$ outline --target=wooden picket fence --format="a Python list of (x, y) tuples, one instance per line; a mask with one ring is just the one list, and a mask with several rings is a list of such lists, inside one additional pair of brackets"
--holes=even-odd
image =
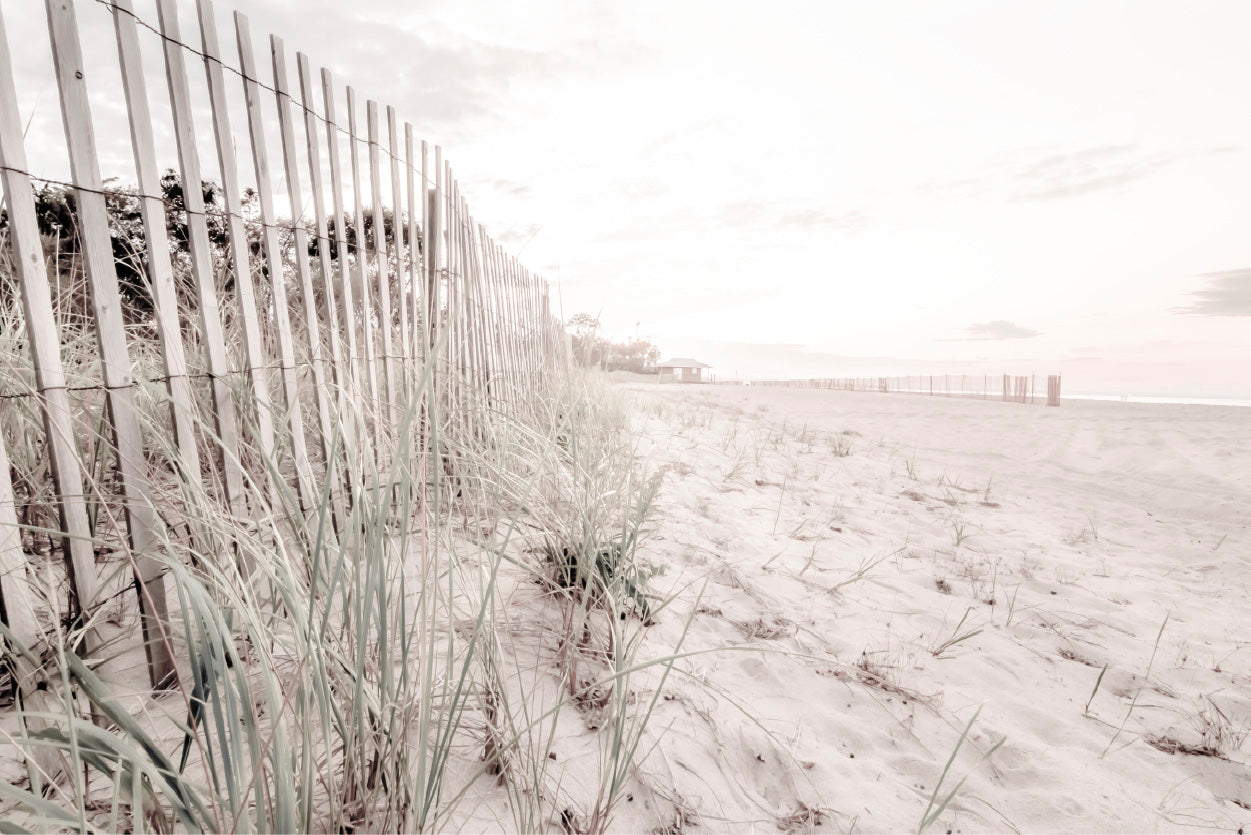
[[(884, 377), (858, 377), (755, 380), (749, 384), (762, 386), (901, 393), (931, 396), (956, 397), (1034, 404), (1038, 402), (1037, 385), (1038, 378), (1032, 375), (958, 375), (945, 374)], [(1047, 390), (1044, 403), (1049, 406), (1060, 406), (1060, 375), (1049, 375), (1046, 379)], [(740, 384), (744, 381), (728, 381), (724, 384)]]
[[(305, 515), (326, 505), (339, 526), (351, 500), (344, 473), (353, 466), (336, 440), (347, 422), (357, 421), (377, 457), (400, 455), (396, 434), (418, 398), (438, 397), (442, 409), (473, 415), (470, 405), (505, 411), (567, 360), (563, 325), (550, 311), (549, 288), (476, 224), (442, 148), (415, 141), (413, 125), (398, 120), (396, 109), (367, 101), (362, 135), (355, 91), (337, 86), (328, 69), (315, 75), (307, 55), (296, 53), (294, 84), (282, 38), (269, 37), (271, 70), (262, 81), (246, 16), (235, 13), (236, 62), (221, 48), (213, 0), (197, 0), (197, 20), (186, 26), (175, 0), (157, 0), (157, 20), (137, 17), (129, 0), (79, 2), (86, 14), (111, 14), (134, 160), (160, 358), (160, 373), (140, 379), (130, 349), (105, 200), (117, 192), (102, 179), (91, 105), (95, 102), (84, 63), (75, 0), (45, 0), (71, 175), (60, 184), (74, 194), (77, 231), (98, 341), (99, 379), (91, 386), (71, 386), (62, 355), (62, 333), (33, 197), (35, 184), (57, 183), (27, 168), (30, 143), (60, 143), (59, 136), (23, 136), (10, 43), (0, 14), (0, 171), (7, 210), (8, 246), (34, 372), (32, 390), (4, 395), (37, 401), (63, 556), (75, 613), (88, 617), (101, 602), (93, 526), (103, 505), (114, 510), (131, 555), (152, 687), (169, 686), (173, 673), (162, 567), (153, 557), (162, 548), (152, 491), (159, 474), (135, 398), (158, 382), (167, 393), (170, 466), (182, 479), (210, 482), (223, 514), (260, 524), (275, 515), (280, 495), (295, 494)], [(26, 550), (7, 450), (0, 435), (0, 616), (17, 641), (31, 644), (37, 631)], [(93, 387), (107, 403), (107, 437), (117, 476), (104, 485), (90, 475), (80, 404), (71, 395)], [(149, 58), (162, 57), (169, 101), (177, 158), (159, 160), (144, 68), (144, 37)], [(205, 202), (200, 154), (216, 154), (224, 209)], [(212, 119), (207, 123), (193, 107), (189, 76), (204, 70)], [(161, 169), (174, 168), (186, 187), (177, 206), (161, 191)], [(176, 213), (187, 222), (186, 257), (177, 256), (166, 222)], [(235, 143), (230, 102), (246, 108), (248, 144)], [(213, 248), (208, 221), (224, 223), (229, 246)], [(238, 168), (250, 162), (257, 194), (243, 192)], [(267, 479), (271, 506), (258, 506), (257, 492), (244, 486)], [(269, 160), (267, 132), (278, 131), (282, 160)], [(256, 453), (275, 466), (248, 469)], [(392, 241), (387, 239), (385, 213), (392, 214)]]

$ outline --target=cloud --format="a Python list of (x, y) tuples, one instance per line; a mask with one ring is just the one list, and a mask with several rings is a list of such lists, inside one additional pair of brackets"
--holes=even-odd
[(966, 197), (985, 192), (990, 180), (976, 176), (955, 179), (941, 180), (930, 180), (917, 187), (917, 192), (925, 195), (953, 197)]
[(506, 194), (513, 197), (529, 197), (533, 195), (533, 191), (532, 187), (526, 184), (507, 179), (497, 178), (486, 181), (485, 185), (492, 190)]
[(826, 227), (835, 230), (857, 233), (863, 230), (870, 222), (866, 214), (859, 210), (852, 210), (839, 215), (835, 215), (823, 210), (804, 210), (783, 215), (779, 221), (781, 225), (793, 226), (805, 229), (812, 229)]
[(719, 219), (721, 224), (735, 226), (745, 224), (753, 224), (763, 222), (768, 209), (764, 204), (747, 201), (725, 204), (721, 210)]
[(1038, 331), (1022, 327), (1012, 322), (1004, 320), (995, 320), (990, 322), (972, 324), (964, 330), (972, 335), (961, 339), (939, 340), (940, 341), (964, 341), (1022, 339), (1035, 337), (1041, 335)]
[(1174, 309), (1178, 313), (1212, 316), (1251, 316), (1251, 267), (1238, 269), (1206, 273), (1199, 277), (1209, 280), (1207, 287), (1194, 292), (1195, 301), (1190, 307)]
[(1176, 161), (1180, 155), (1170, 152), (1142, 153), (1136, 144), (1100, 146), (1072, 153), (1048, 155), (1015, 174), (1015, 191), (1011, 199), (1022, 201), (1043, 201), (1073, 197), (1110, 189), (1150, 176)]
[(505, 244), (523, 244), (534, 236), (541, 228), (539, 224), (517, 224), (509, 227), (500, 232), (496, 237), (499, 242)]
[(863, 230), (869, 223), (869, 217), (862, 211), (853, 209), (838, 215), (823, 209), (786, 209), (761, 202), (741, 201), (723, 205), (715, 218), (719, 224), (731, 226), (750, 225), (785, 226), (807, 231), (826, 229), (856, 233)]
[[(250, 5), (253, 34), (260, 55), (267, 54), (262, 34), (271, 31), (283, 34), (292, 57), (296, 50), (308, 53), (316, 71), (318, 61), (329, 61), (338, 85), (353, 85), (360, 101), (375, 98), (382, 104), (395, 104), (400, 118), (411, 120), (425, 138), (436, 134), (444, 141), (459, 139), (473, 130), (472, 121), (502, 119), (500, 103), (519, 82), (540, 81), (548, 82), (586, 71), (596, 57), (588, 44), (575, 43), (560, 51), (488, 41), (479, 36), (449, 30), (427, 12), (413, 8), (396, 11), (376, 3), (343, 4), (332, 0), (271, 0), (248, 5), (235, 0), (222, 7)], [(238, 61), (233, 49), (226, 48), (224, 57), (231, 66)], [(219, 12), (217, 23), (225, 36), (228, 17)], [(192, 20), (183, 20), (185, 36)]]

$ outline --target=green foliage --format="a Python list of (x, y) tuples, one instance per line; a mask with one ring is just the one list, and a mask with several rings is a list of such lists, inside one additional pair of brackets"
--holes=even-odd
[[(105, 200), (111, 244), (125, 313), (129, 324), (147, 321), (156, 307), (148, 280), (149, 268), (147, 236), (142, 217), (142, 197), (135, 189), (122, 187), (115, 178), (105, 183)], [(79, 229), (77, 195), (73, 188), (49, 182), (34, 189), (35, 212), (46, 255), (54, 273), (69, 273), (83, 251)], [(185, 192), (180, 174), (168, 168), (161, 177), (159, 195), (165, 207), (166, 229), (174, 265), (190, 264), (190, 236)], [(208, 239), (215, 263), (228, 263), (231, 257), (228, 217), (222, 185), (205, 179), (201, 185)], [(241, 195), (241, 210), (251, 263), (267, 275), (269, 267), (265, 260), (258, 191), (248, 187)], [(344, 239), (353, 254), (359, 245), (372, 248), (375, 214), (372, 208), (362, 210), (363, 242), (358, 242), (353, 214), (345, 213)], [(180, 309), (192, 313), (199, 307), (189, 284), (178, 283)], [(383, 209), (384, 234), (388, 248), (395, 246), (395, 220), (393, 210)], [(294, 236), (288, 219), (278, 228), (280, 247), (289, 252)], [(328, 220), (329, 255), (333, 259), (339, 259), (334, 218)], [(318, 256), (320, 244), (310, 220), (306, 220), (309, 255)], [(401, 214), (401, 235), (409, 258), (413, 257), (407, 218)], [(9, 223), (7, 210), (0, 210), (0, 239), (6, 237)], [(221, 291), (232, 291), (233, 277), (228, 270)]]
[(634, 558), (633, 535), (615, 537), (601, 544), (587, 543), (572, 545), (560, 545), (549, 541), (544, 544), (543, 553), (552, 570), (551, 578), (557, 587), (568, 590), (580, 590), (591, 604), (616, 610), (623, 619), (626, 613), (621, 603), (629, 602), (645, 622), (651, 617), (651, 609), (645, 589), (649, 580), (663, 573), (663, 567), (642, 565)]
[(619, 342), (613, 342), (598, 335), (599, 319), (586, 313), (579, 313), (570, 318), (568, 325), (575, 359), (584, 366), (602, 368), (609, 371), (620, 370), (638, 373), (655, 373), (655, 363), (660, 359), (660, 349), (646, 339), (629, 339)]
[[(356, 224), (351, 212), (345, 212), (343, 237), (350, 253), (363, 244), (357, 238)], [(375, 213), (371, 207), (364, 207), (361, 214), (364, 239), (363, 243), (364, 247), (372, 247), (374, 239)], [(395, 220), (393, 210), (384, 207), (382, 212), (384, 236), (388, 248), (395, 246)], [(339, 259), (337, 227), (335, 218), (331, 217), (327, 220), (328, 253), (332, 259)], [(406, 216), (401, 215), (401, 238), (407, 252), (412, 243), (409, 232)], [(314, 235), (310, 234), (308, 249), (310, 256), (317, 256), (320, 251), (320, 240)], [(417, 252), (421, 253), (422, 241), (418, 224)]]

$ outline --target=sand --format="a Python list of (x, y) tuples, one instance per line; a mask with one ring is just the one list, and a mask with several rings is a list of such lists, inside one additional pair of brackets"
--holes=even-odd
[[(932, 799), (939, 803), (968, 775), (930, 832), (1240, 831), (1251, 826), (1251, 742), (1251, 461), (1251, 409), (1069, 401), (1060, 408), (889, 394), (710, 386), (630, 385), (640, 456), (651, 468), (668, 470), (644, 555), (671, 568), (658, 584), (678, 595), (653, 626), (648, 642), (672, 647), (690, 620), (682, 650), (706, 651), (684, 660), (650, 723), (639, 778), (656, 792), (657, 815), (676, 831), (916, 831)], [(981, 710), (937, 792), (938, 781), (968, 722)], [(617, 825), (632, 825), (626, 808)]]

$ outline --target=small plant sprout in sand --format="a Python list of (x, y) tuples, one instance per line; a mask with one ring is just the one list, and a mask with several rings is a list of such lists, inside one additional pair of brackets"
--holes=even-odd
[(1198, 711), (1189, 714), (1188, 719), (1196, 741), (1188, 743), (1170, 735), (1148, 735), (1144, 740), (1151, 746), (1166, 753), (1208, 757), (1227, 760), (1241, 749), (1251, 732), (1251, 720), (1244, 719), (1236, 725), (1226, 712), (1212, 699), (1211, 695), (1206, 695)]
[[(1099, 756), (1100, 759), (1104, 759), (1127, 725), (1144, 687), (1149, 683), (1154, 662), (1164, 630), (1170, 618), (1168, 613), (1162, 622), (1153, 646), (1152, 652), (1141, 684), (1136, 688), (1128, 709), (1122, 722)], [(1096, 683), (1096, 692), (1099, 681), (1103, 678), (1102, 673)], [(1093, 691), (1091, 698), (1087, 703), (1087, 708), (1094, 695)]]
[(1097, 511), (1093, 509), (1086, 514), (1086, 516), (1088, 523), (1088, 529), (1094, 541), (1099, 541), (1099, 532)]
[(1020, 589), (1021, 583), (1013, 587), (1010, 595), (1007, 599), (1008, 604), (1004, 626), (1009, 628), (1016, 613), (1017, 596)]
[[(980, 715), (981, 706), (972, 716), (962, 732), (945, 765), (934, 788), (926, 808), (916, 830), (919, 835), (936, 822), (949, 805), (972, 771), (967, 774), (948, 792), (940, 798), (944, 783), (955, 759), (973, 726)], [(979, 760), (974, 769), (993, 755), (1007, 740), (1003, 737), (990, 748)]]
[(1241, 750), (1246, 740), (1251, 733), (1251, 720), (1244, 719), (1236, 725), (1227, 714), (1213, 699), (1211, 695), (1207, 695), (1198, 713), (1191, 717), (1192, 726), (1200, 736), (1202, 746), (1225, 758)]
[(972, 526), (961, 517), (957, 515), (953, 515), (949, 521), (952, 531), (952, 540), (954, 548), (960, 548), (966, 540), (973, 536)]
[(999, 507), (999, 503), (992, 500), (991, 496), (992, 494), (993, 476), (989, 476), (983, 492), (982, 505), (988, 507)]
[(908, 478), (914, 481), (919, 480), (916, 467), (916, 448), (914, 445), (914, 451), (912, 457), (904, 460), (904, 462)]
[(777, 526), (783, 507), (787, 483), (789, 477), (784, 475), (780, 488), (778, 502), (771, 532), (771, 535), (776, 535), (777, 531)]
[(848, 457), (852, 454), (853, 448), (853, 440), (847, 429), (845, 431), (830, 438), (830, 450), (833, 455), (840, 458)]
[(950, 658), (949, 652), (956, 646), (982, 633), (983, 628), (969, 628), (962, 631), (972, 611), (972, 607), (969, 606), (948, 637), (931, 645), (929, 649), (933, 656), (938, 659)]
[(828, 589), (831, 594), (837, 594), (846, 586), (865, 580), (873, 569), (887, 560), (901, 553), (905, 549), (899, 549), (895, 551), (876, 558), (863, 560), (855, 571)]

